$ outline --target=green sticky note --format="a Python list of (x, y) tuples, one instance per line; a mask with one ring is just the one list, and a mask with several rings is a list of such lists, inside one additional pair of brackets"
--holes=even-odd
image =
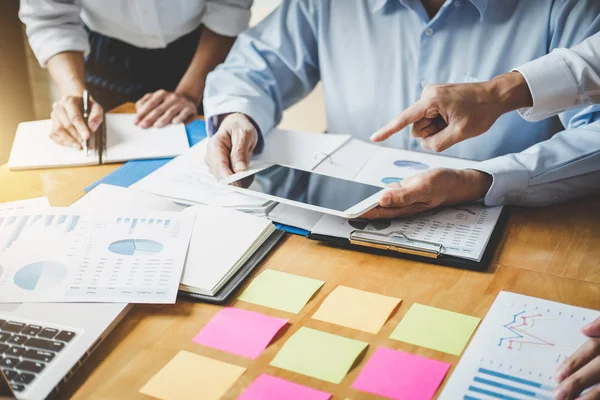
[(353, 365), (358, 357), (367, 347), (368, 343), (304, 327), (301, 327), (283, 346), (270, 364), (273, 366), (337, 384), (341, 382)]
[(404, 342), (428, 348), (455, 355), (460, 355), (481, 320), (475, 317), (415, 303), (412, 306), (390, 336), (390, 338)]
[(297, 314), (302, 309), (324, 282), (319, 280), (304, 277), (283, 272), (267, 269), (251, 282), (244, 292), (240, 295), (238, 299), (248, 302)]

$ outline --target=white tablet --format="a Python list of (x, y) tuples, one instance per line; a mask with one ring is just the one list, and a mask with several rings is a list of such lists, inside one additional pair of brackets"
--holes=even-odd
[(374, 186), (280, 165), (273, 165), (261, 170), (233, 175), (222, 182), (242, 193), (323, 213), (339, 216), (345, 218), (355, 218), (376, 207), (379, 201), (383, 188)]

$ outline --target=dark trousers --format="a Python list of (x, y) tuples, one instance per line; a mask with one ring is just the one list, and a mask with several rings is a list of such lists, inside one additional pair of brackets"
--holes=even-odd
[(163, 89), (169, 91), (174, 91), (190, 64), (198, 45), (202, 31), (202, 25), (194, 31), (169, 44), (166, 48), (158, 49), (140, 48), (110, 37), (105, 36), (87, 29), (91, 51), (85, 60), (86, 76), (86, 85), (89, 92), (107, 111), (126, 102), (135, 102), (147, 93)]

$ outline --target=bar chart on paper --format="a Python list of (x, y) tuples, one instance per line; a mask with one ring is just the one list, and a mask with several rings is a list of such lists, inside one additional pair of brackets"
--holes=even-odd
[(502, 291), (491, 308), (444, 390), (441, 399), (456, 399), (459, 392), (465, 400), (482, 399), (552, 399), (552, 392), (555, 387), (553, 376), (558, 366), (587, 339), (581, 332), (581, 328), (599, 316), (600, 312), (515, 294)]

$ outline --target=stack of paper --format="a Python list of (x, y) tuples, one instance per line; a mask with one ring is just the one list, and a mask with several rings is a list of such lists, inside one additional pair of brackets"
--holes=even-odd
[(139, 181), (132, 185), (130, 188), (164, 197), (181, 204), (192, 205), (201, 204), (243, 209), (245, 211), (263, 213), (272, 203), (263, 199), (242, 195), (219, 183), (209, 170), (204, 160), (208, 140), (204, 140), (188, 151)]
[[(204, 140), (187, 152), (131, 186), (138, 190), (166, 197), (178, 203), (190, 205), (200, 204), (227, 207), (261, 216), (268, 215), (276, 203), (255, 197), (243, 195), (220, 183), (212, 174), (204, 161), (208, 140)], [(323, 163), (327, 163), (330, 156), (350, 139), (350, 135), (319, 134), (275, 129), (267, 134), (267, 145), (262, 153), (254, 157), (250, 164), (247, 174), (263, 169), (273, 164), (289, 165), (299, 169), (311, 170)]]
[[(195, 221), (181, 282), (180, 290), (212, 296), (217, 293), (275, 231), (274, 225), (268, 220), (227, 208), (203, 206), (196, 206), (185, 209), (181, 215), (182, 219)], [(129, 189), (108, 185), (99, 185), (72, 206), (79, 210), (96, 209), (101, 206), (126, 212), (139, 209), (181, 211), (184, 207), (158, 196)]]
[[(183, 153), (189, 148), (184, 124), (169, 125), (163, 128), (154, 128), (142, 129), (134, 124), (135, 114), (106, 114), (107, 138), (107, 147), (103, 157), (103, 163), (113, 163), (134, 160), (173, 157)], [(26, 122), (19, 124), (8, 163), (9, 169), (27, 169), (95, 165), (99, 163), (98, 154), (94, 151), (85, 152), (68, 147), (62, 146), (52, 141), (49, 137), (52, 125), (52, 120)], [(35, 146), (30, 145), (35, 142)]]

